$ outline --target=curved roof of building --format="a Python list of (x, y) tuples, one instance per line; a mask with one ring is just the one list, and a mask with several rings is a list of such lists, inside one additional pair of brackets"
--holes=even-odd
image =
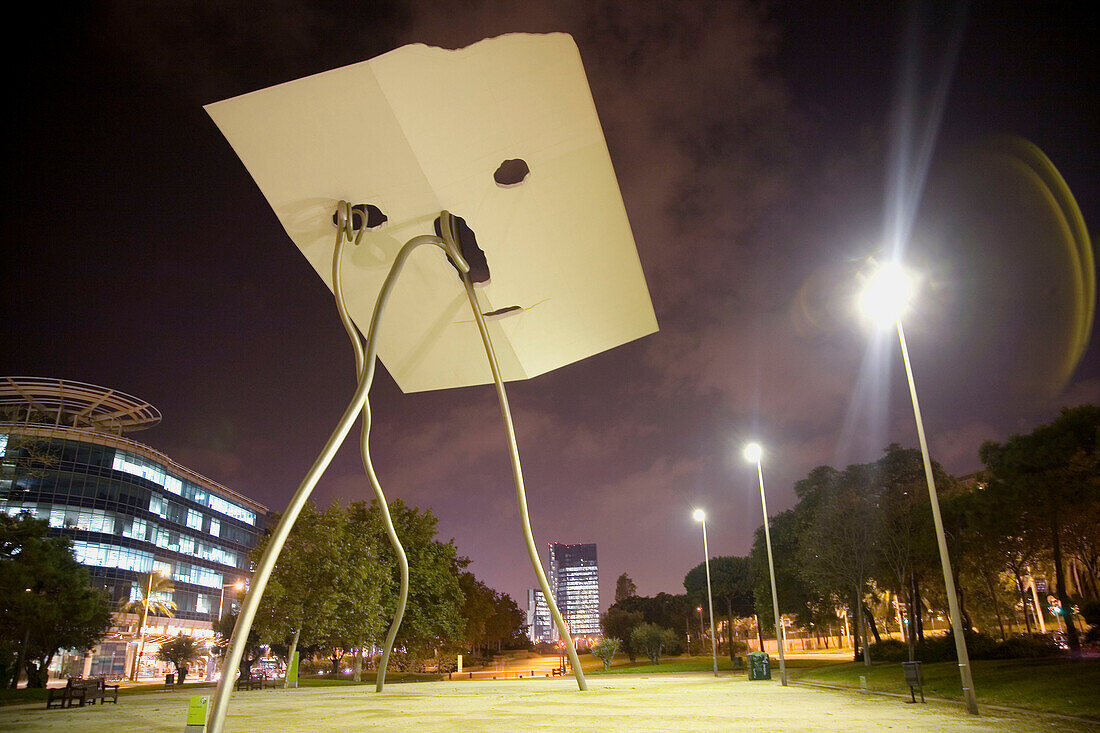
[(80, 382), (52, 378), (30, 377), (2, 377), (0, 381), (0, 421), (82, 428), (117, 435), (153, 427), (162, 420), (161, 412), (145, 401), (116, 390)]

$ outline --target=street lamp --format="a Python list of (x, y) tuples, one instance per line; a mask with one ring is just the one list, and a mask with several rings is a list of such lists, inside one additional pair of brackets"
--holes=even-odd
[(777, 644), (780, 660), (780, 676), (782, 685), (787, 687), (788, 681), (785, 668), (785, 649), (782, 626), (777, 596), (777, 591), (768, 517), (761, 466), (762, 448), (758, 443), (748, 443), (744, 450), (744, 457), (750, 462), (756, 464), (759, 482), (760, 494), (763, 516), (765, 540), (768, 562), (776, 632)]
[(224, 584), (221, 591), (219, 603), (219, 609), (217, 618), (219, 622), (222, 617), (224, 600), (226, 588), (233, 588), (238, 591), (244, 590), (245, 585), (243, 581), (239, 580), (237, 582), (229, 584)]
[(969, 712), (976, 715), (978, 711), (969, 658), (962, 626), (961, 617), (930, 459), (927, 447), (914, 378), (902, 325), (901, 315), (906, 309), (916, 287), (915, 279), (898, 263), (888, 263), (879, 267), (868, 281), (859, 299), (859, 304), (863, 313), (881, 327), (893, 324), (896, 328), (906, 372), (932, 511), (958, 661), (963, 691)]
[(144, 595), (142, 619), (139, 627), (140, 641), (138, 652), (134, 660), (130, 677), (130, 681), (136, 681), (138, 671), (146, 640), (145, 635), (145, 628), (150, 600), (151, 592), (154, 576), (159, 576), (160, 572), (154, 569), (150, 571), (147, 589)]
[(709, 569), (709, 552), (707, 546), (706, 524), (705, 519), (705, 512), (700, 509), (696, 509), (693, 513), (693, 518), (702, 524), (702, 533), (707, 585), (708, 610), (710, 616), (711, 638), (713, 667), (714, 675), (718, 676), (716, 641), (716, 637), (714, 625), (713, 608), (711, 588), (711, 581)]

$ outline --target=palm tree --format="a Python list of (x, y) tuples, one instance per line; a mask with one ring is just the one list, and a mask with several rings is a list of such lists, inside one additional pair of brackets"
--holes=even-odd
[(170, 662), (175, 666), (177, 673), (177, 684), (183, 684), (187, 671), (188, 666), (201, 660), (205, 652), (205, 645), (197, 639), (190, 636), (179, 635), (174, 638), (162, 644), (157, 653), (157, 659)]
[(172, 618), (177, 607), (176, 603), (168, 598), (175, 588), (171, 580), (154, 570), (143, 576), (141, 585), (145, 586), (143, 596), (140, 600), (123, 601), (119, 607), (119, 613), (136, 613), (141, 610), (142, 617), (139, 632), (141, 636), (141, 642), (138, 653), (134, 660), (130, 677), (131, 681), (136, 680), (140, 659), (144, 651), (145, 639), (144, 627), (150, 611), (155, 615), (160, 615)]

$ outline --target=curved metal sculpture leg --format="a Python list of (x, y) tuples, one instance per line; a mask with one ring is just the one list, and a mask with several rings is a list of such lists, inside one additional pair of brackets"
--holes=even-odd
[[(223, 671), (235, 670), (239, 666), (250, 630), (261, 598), (287, 538), (308, 498), (365, 405), (369, 381), (373, 376), (373, 350), (366, 355), (364, 371), (354, 395), (318, 457), (307, 473), (273, 532), (255, 571), (251, 587), (243, 601), (224, 662)], [(420, 236), (410, 239), (400, 250), (382, 286), (373, 312), (369, 332), (373, 334), (397, 277), (411, 252), (420, 245), (431, 244), (442, 248), (463, 271), (468, 271), (468, 266), (458, 251), (435, 236)], [(233, 673), (223, 674), (216, 689), (207, 728), (210, 733), (222, 733), (225, 718), (235, 679)]]
[[(562, 638), (580, 690), (587, 690), (587, 684), (569, 631), (552, 596), (533, 538), (526, 499), (521, 465), (508, 401), (489, 333), (470, 280), (466, 272), (462, 272), (463, 284), (482, 338), (491, 371), (493, 376), (501, 412), (508, 438), (511, 463), (523, 531), (527, 550), (549, 610)], [(442, 212), (440, 229), (444, 240), (451, 249), (456, 249), (457, 234), (453, 228), (453, 217), (447, 212)]]
[[(360, 449), (363, 466), (379, 504), (386, 532), (397, 559), (399, 570), (399, 593), (394, 618), (386, 638), (376, 677), (376, 692), (382, 691), (394, 642), (402, 621), (407, 602), (409, 582), (409, 571), (407, 557), (394, 527), (386, 499), (371, 462), (369, 447), (369, 438), (371, 423), (370, 403), (368, 398), (363, 405)], [(352, 343), (356, 360), (356, 369), (360, 382), (366, 381), (368, 394), (373, 380), (376, 329), (373, 322), (365, 350), (358, 331), (348, 314), (343, 295), (341, 266), (344, 240), (351, 240), (353, 214), (348, 202), (340, 202), (337, 213), (338, 236), (333, 259), (333, 288), (341, 321)], [(358, 245), (367, 226), (365, 220), (353, 242)], [(371, 369), (367, 370), (367, 354), (369, 352)]]

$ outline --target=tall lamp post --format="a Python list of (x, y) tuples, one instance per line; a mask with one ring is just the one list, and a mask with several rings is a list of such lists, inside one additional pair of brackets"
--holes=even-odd
[(759, 482), (760, 494), (763, 516), (765, 540), (768, 562), (778, 651), (780, 659), (780, 678), (782, 686), (787, 686), (788, 682), (785, 666), (785, 648), (782, 623), (779, 610), (776, 581), (773, 558), (768, 517), (761, 466), (762, 448), (758, 443), (749, 443), (744, 450), (744, 457), (750, 462), (756, 464)]
[(924, 431), (914, 379), (901, 319), (915, 288), (914, 280), (899, 264), (891, 263), (879, 267), (870, 279), (860, 297), (860, 307), (864, 314), (881, 326), (895, 325), (906, 372), (929, 494), (957, 655), (962, 687), (969, 713), (977, 715), (978, 711), (970, 664), (953, 575), (940, 512), (940, 508)]
[(153, 578), (160, 574), (155, 570), (150, 570), (148, 585), (143, 601), (143, 609), (141, 622), (139, 627), (140, 641), (138, 652), (135, 658), (130, 677), (130, 681), (135, 681), (139, 670), (140, 660), (143, 653), (146, 639), (145, 631), (145, 627), (147, 619)]
[(707, 543), (705, 512), (700, 509), (696, 509), (693, 514), (693, 518), (702, 524), (702, 533), (707, 585), (707, 589), (708, 609), (710, 618), (712, 655), (714, 676), (718, 677), (717, 657), (716, 646), (716, 637), (714, 623), (710, 573), (709, 570), (709, 554)]
[(232, 588), (238, 591), (238, 592), (244, 590), (244, 582), (239, 580), (237, 582), (229, 584), (223, 584), (219, 601), (219, 606), (217, 619), (220, 621), (222, 617), (225, 593), (226, 588)]

